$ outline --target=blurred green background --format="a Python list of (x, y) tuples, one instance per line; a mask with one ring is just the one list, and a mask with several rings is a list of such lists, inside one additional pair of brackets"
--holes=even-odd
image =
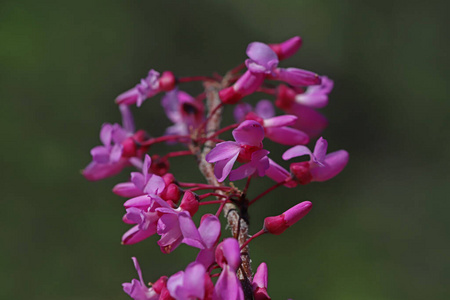
[[(136, 277), (130, 256), (138, 256), (146, 282), (177, 272), (195, 258), (196, 251), (184, 245), (168, 256), (160, 253), (155, 236), (134, 246), (121, 246), (120, 237), (129, 227), (121, 222), (123, 200), (109, 192), (114, 184), (127, 179), (127, 173), (99, 182), (88, 182), (78, 173), (90, 160), (89, 149), (99, 144), (98, 133), (102, 122), (120, 122), (120, 116), (113, 100), (120, 93), (135, 85), (150, 69), (171, 70), (179, 76), (221, 74), (244, 60), (246, 45), (251, 41), (280, 42), (295, 35), (303, 36), (304, 45), (298, 54), (280, 65), (299, 67), (327, 75), (336, 81), (329, 106), (323, 110), (331, 124), (322, 135), (328, 139), (331, 151), (344, 148), (351, 153), (350, 163), (342, 174), (329, 182), (300, 187), (294, 190), (278, 190), (251, 209), (252, 232), (259, 230), (263, 217), (277, 214), (300, 201), (311, 200), (315, 207), (306, 218), (281, 236), (264, 236), (254, 242), (251, 251), (254, 267), (262, 261), (267, 262), (269, 270), (269, 293), (276, 299), (449, 299), (450, 258), (449, 183), (450, 138), (449, 69), (449, 31), (448, 8), (445, 1), (339, 1), (323, 0), (281, 1), (31, 1), (1, 0), (0, 5), (0, 91), (2, 140), (0, 157), (2, 202), (0, 262), (0, 299), (131, 299), (122, 291), (121, 284)], [(135, 111), (139, 125), (156, 136), (170, 124), (162, 114), (157, 96)], [(173, 164), (180, 177), (187, 181), (194, 164), (180, 159)], [(270, 183), (261, 178), (259, 185), (252, 185), (254, 196)], [(188, 92), (199, 92), (198, 85), (188, 85)], [(284, 150), (271, 149), (274, 156)]]

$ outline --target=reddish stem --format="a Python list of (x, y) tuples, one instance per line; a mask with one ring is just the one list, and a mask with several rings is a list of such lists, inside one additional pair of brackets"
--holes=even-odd
[(261, 87), (256, 91), (265, 93), (267, 94), (274, 95), (276, 94), (276, 89), (263, 87)]
[(178, 83), (183, 83), (195, 81), (216, 81), (215, 79), (210, 77), (204, 76), (193, 76), (189, 77), (184, 77), (178, 78)]
[(245, 242), (241, 247), (240, 250), (242, 250), (246, 246), (254, 239), (262, 235), (263, 234), (267, 233), (266, 232), (263, 228), (262, 230), (258, 232), (251, 237), (246, 241)]
[(231, 187), (219, 186), (204, 184), (200, 183), (196, 183), (178, 182), (179, 186), (184, 187), (193, 187), (189, 190), (193, 191), (196, 190), (206, 189), (223, 190), (225, 191), (233, 189)]
[(191, 151), (187, 150), (185, 151), (177, 151), (171, 152), (163, 156), (162, 159), (166, 159), (174, 157), (182, 156), (193, 155), (193, 153)]
[(217, 131), (213, 134), (208, 137), (209, 138), (213, 138), (218, 136), (222, 133), (235, 128), (239, 126), (239, 124), (234, 124), (227, 126)]
[(277, 183), (273, 186), (269, 188), (268, 189), (257, 196), (252, 200), (249, 202), (249, 206), (251, 205), (262, 197), (266, 195), (268, 193), (282, 185), (286, 183), (286, 181), (282, 181)]
[(225, 203), (228, 201), (218, 200), (213, 200), (211, 201), (207, 201), (199, 203), (199, 205), (205, 205), (214, 204)]
[(238, 73), (239, 72), (244, 68), (245, 68), (245, 63), (243, 63), (239, 65), (229, 71), (229, 73), (234, 74)]
[[(199, 196), (199, 201), (200, 201), (208, 197), (213, 196), (220, 198), (227, 198), (227, 196), (221, 194), (215, 193), (209, 192), (211, 193), (207, 193)], [(222, 202), (221, 200), (217, 200), (217, 201)]]
[(156, 138), (153, 138), (143, 142), (139, 145), (144, 146), (149, 146), (154, 144), (157, 143), (173, 140), (182, 139), (191, 139), (191, 137), (187, 135), (167, 135), (169, 136), (164, 136)]

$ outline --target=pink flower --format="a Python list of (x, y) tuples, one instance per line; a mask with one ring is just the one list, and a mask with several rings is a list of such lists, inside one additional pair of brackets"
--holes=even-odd
[[(278, 92), (277, 99), (275, 103), (277, 107), (278, 107), (287, 113), (292, 114), (298, 117), (297, 121), (292, 126), (306, 133), (311, 137), (315, 137), (319, 135), (328, 125), (328, 121), (323, 115), (312, 108), (302, 104), (296, 103), (296, 98), (298, 94), (295, 90), (288, 87), (284, 85), (280, 85), (277, 90)], [(327, 84), (328, 80), (325, 80), (326, 85)], [(315, 101), (310, 101), (311, 104)]]
[(198, 230), (190, 217), (182, 216), (179, 217), (181, 230), (184, 238), (182, 242), (190, 246), (201, 249), (196, 259), (196, 261), (202, 264), (207, 270), (214, 262), (214, 256), (215, 246), (221, 234), (221, 225), (219, 219), (215, 215), (207, 214), (202, 217), (200, 226), (199, 226)]
[[(256, 172), (260, 176), (264, 176), (265, 172), (269, 167), (269, 161), (267, 156), (270, 152), (262, 148), (262, 141), (264, 138), (264, 129), (257, 121), (248, 120), (241, 123), (232, 133), (236, 142), (223, 142), (216, 145), (206, 156), (206, 160), (211, 163), (215, 163), (214, 172), (219, 182), (224, 181), (229, 174), (231, 181), (238, 180), (252, 175)], [(236, 160), (246, 163), (232, 171), (232, 168)]]
[(204, 119), (204, 106), (202, 102), (197, 100), (185, 92), (175, 89), (166, 93), (161, 102), (167, 117), (175, 124), (166, 130), (166, 135), (186, 135), (193, 129), (197, 128), (201, 124)]
[(264, 73), (254, 73), (248, 70), (234, 83), (234, 85), (221, 90), (219, 93), (219, 96), (222, 102), (228, 104), (235, 104), (244, 97), (253, 93), (261, 86), (265, 78)]
[(342, 171), (348, 162), (349, 156), (348, 152), (344, 150), (341, 150), (326, 154), (328, 144), (326, 140), (321, 137), (317, 140), (313, 153), (305, 146), (296, 146), (286, 151), (282, 156), (285, 161), (295, 157), (306, 155), (310, 155), (310, 161), (297, 163), (292, 163), (290, 168), (295, 177), (297, 182), (301, 184), (306, 184), (312, 181), (319, 181), (319, 182), (328, 180), (334, 177)]
[(227, 238), (216, 247), (216, 261), (222, 269), (222, 271), (215, 285), (213, 300), (227, 300), (229, 299), (244, 300), (244, 297), (241, 283), (237, 277), (236, 272), (241, 263), (239, 242), (233, 238)]
[(278, 44), (269, 44), (269, 46), (277, 55), (280, 61), (288, 58), (295, 54), (298, 51), (302, 44), (302, 40), (300, 36), (296, 36), (283, 42)]
[(152, 287), (147, 287), (143, 279), (141, 270), (137, 260), (134, 256), (132, 258), (134, 265), (139, 277), (139, 280), (135, 279), (132, 280), (131, 283), (124, 283), (122, 284), (124, 292), (126, 292), (129, 296), (135, 300), (159, 300), (160, 294)]
[(264, 262), (259, 265), (255, 274), (252, 281), (252, 285), (254, 294), (254, 299), (257, 300), (269, 300), (271, 299), (267, 292), (267, 287), (268, 275), (267, 266)]
[(312, 207), (312, 203), (308, 201), (303, 201), (305, 202), (300, 203), (289, 209), (282, 214), (277, 216), (265, 218), (264, 223), (264, 231), (268, 232), (272, 234), (278, 235), (284, 232), (288, 228), (297, 222), (301, 219), (310, 211)]
[(249, 58), (245, 62), (246, 65), (249, 71), (253, 73), (260, 73), (271, 74), (277, 66), (279, 61), (276, 53), (266, 44), (259, 42), (253, 42), (248, 45), (246, 52)]
[(157, 195), (161, 194), (165, 188), (165, 183), (163, 178), (150, 172), (152, 161), (149, 155), (146, 153), (142, 169), (142, 172), (131, 172), (131, 182), (121, 183), (117, 184), (113, 189), (113, 192), (120, 196), (127, 197), (136, 197), (142, 195), (148, 194)]
[(201, 263), (193, 262), (187, 266), (186, 270), (178, 272), (170, 277), (167, 282), (167, 287), (172, 297), (178, 300), (205, 299), (211, 299), (210, 295), (212, 291), (213, 284), (205, 268)]
[(100, 133), (100, 139), (103, 145), (94, 147), (91, 151), (93, 161), (83, 170), (82, 174), (89, 180), (93, 181), (103, 179), (118, 174), (125, 167), (131, 164), (139, 164), (139, 158), (146, 149), (136, 147), (136, 141), (144, 140), (145, 134), (142, 130), (133, 134), (134, 128), (134, 124), (131, 113), (128, 107), (120, 105), (120, 109), (122, 114), (124, 127), (117, 124), (111, 124), (107, 123), (103, 124)]
[(275, 111), (272, 103), (268, 100), (262, 100), (257, 103), (254, 113), (250, 104), (246, 103), (238, 104), (234, 111), (234, 115), (237, 122), (241, 122), (244, 120), (254, 120), (260, 123), (263, 127), (265, 131), (265, 136), (275, 142), (285, 145), (296, 145), (309, 143), (309, 136), (305, 133), (296, 129), (287, 127), (295, 123), (298, 118), (293, 115), (275, 116)]
[(133, 88), (119, 95), (115, 100), (117, 104), (123, 104), (127, 105), (136, 104), (139, 108), (143, 102), (147, 99), (153, 96), (162, 91), (168, 91), (172, 90), (175, 86), (176, 81), (175, 77), (172, 72), (167, 71), (163, 73), (161, 77), (159, 73), (152, 69), (149, 72), (146, 78), (141, 79), (140, 83)]
[(304, 93), (297, 94), (295, 97), (295, 102), (299, 104), (307, 106), (313, 108), (321, 108), (325, 107), (328, 103), (328, 96), (333, 88), (333, 81), (325, 76), (321, 76), (322, 81), (320, 85), (309, 86)]

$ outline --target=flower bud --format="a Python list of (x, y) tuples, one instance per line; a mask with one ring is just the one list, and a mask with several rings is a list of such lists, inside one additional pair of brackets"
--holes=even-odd
[(186, 211), (188, 211), (191, 217), (197, 212), (199, 207), (199, 203), (198, 196), (192, 192), (188, 190), (189, 191), (186, 191), (181, 201), (180, 208)]
[(288, 58), (295, 54), (300, 48), (302, 44), (302, 40), (300, 36), (296, 36), (283, 42), (278, 44), (269, 44), (269, 46), (277, 55), (280, 61)]
[(277, 216), (265, 218), (264, 223), (264, 230), (272, 234), (278, 235), (284, 232), (286, 229), (294, 224), (302, 218), (310, 211), (312, 207), (312, 203), (308, 201), (303, 201), (305, 202), (300, 203), (289, 209), (282, 214)]
[(159, 79), (159, 89), (162, 91), (170, 91), (174, 89), (176, 84), (176, 79), (174, 75), (171, 71), (165, 71)]
[(167, 201), (171, 201), (175, 204), (177, 204), (179, 200), (181, 193), (180, 189), (176, 184), (172, 183), (168, 185), (160, 195), (161, 198)]

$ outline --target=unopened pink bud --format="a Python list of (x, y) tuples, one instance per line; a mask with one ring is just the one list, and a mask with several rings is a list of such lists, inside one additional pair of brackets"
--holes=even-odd
[(199, 203), (198, 196), (196, 195), (192, 192), (188, 190), (189, 191), (186, 191), (181, 201), (180, 207), (184, 210), (189, 212), (189, 213), (191, 217), (197, 212), (199, 207)]
[(300, 36), (296, 36), (283, 42), (278, 44), (269, 44), (270, 48), (276, 53), (280, 61), (288, 58), (295, 54), (300, 48), (302, 44), (302, 40)]
[(161, 198), (167, 201), (171, 201), (175, 204), (177, 204), (179, 200), (181, 193), (180, 189), (176, 184), (172, 183), (168, 185), (160, 195)]
[(166, 71), (162, 73), (162, 75), (159, 80), (159, 87), (161, 91), (170, 91), (174, 89), (176, 84), (176, 79), (173, 73), (169, 71)]
[(229, 104), (235, 104), (244, 97), (253, 93), (261, 86), (264, 80), (264, 73), (253, 73), (247, 70), (236, 82), (232, 87), (225, 88), (219, 92), (219, 96), (222, 102)]
[(293, 163), (290, 165), (290, 169), (295, 178), (294, 178), (296, 182), (300, 184), (305, 185), (309, 183), (313, 180), (313, 177), (310, 171), (310, 163), (308, 162), (300, 162), (298, 163)]
[(312, 207), (312, 203), (308, 201), (304, 201), (289, 209), (282, 214), (277, 216), (265, 218), (264, 223), (264, 230), (272, 234), (278, 235), (284, 232), (287, 228), (291, 226), (301, 219), (310, 211)]
[(155, 292), (159, 294), (161, 294), (162, 290), (167, 287), (167, 283), (168, 277), (166, 276), (161, 276), (156, 282), (152, 284), (152, 287)]

